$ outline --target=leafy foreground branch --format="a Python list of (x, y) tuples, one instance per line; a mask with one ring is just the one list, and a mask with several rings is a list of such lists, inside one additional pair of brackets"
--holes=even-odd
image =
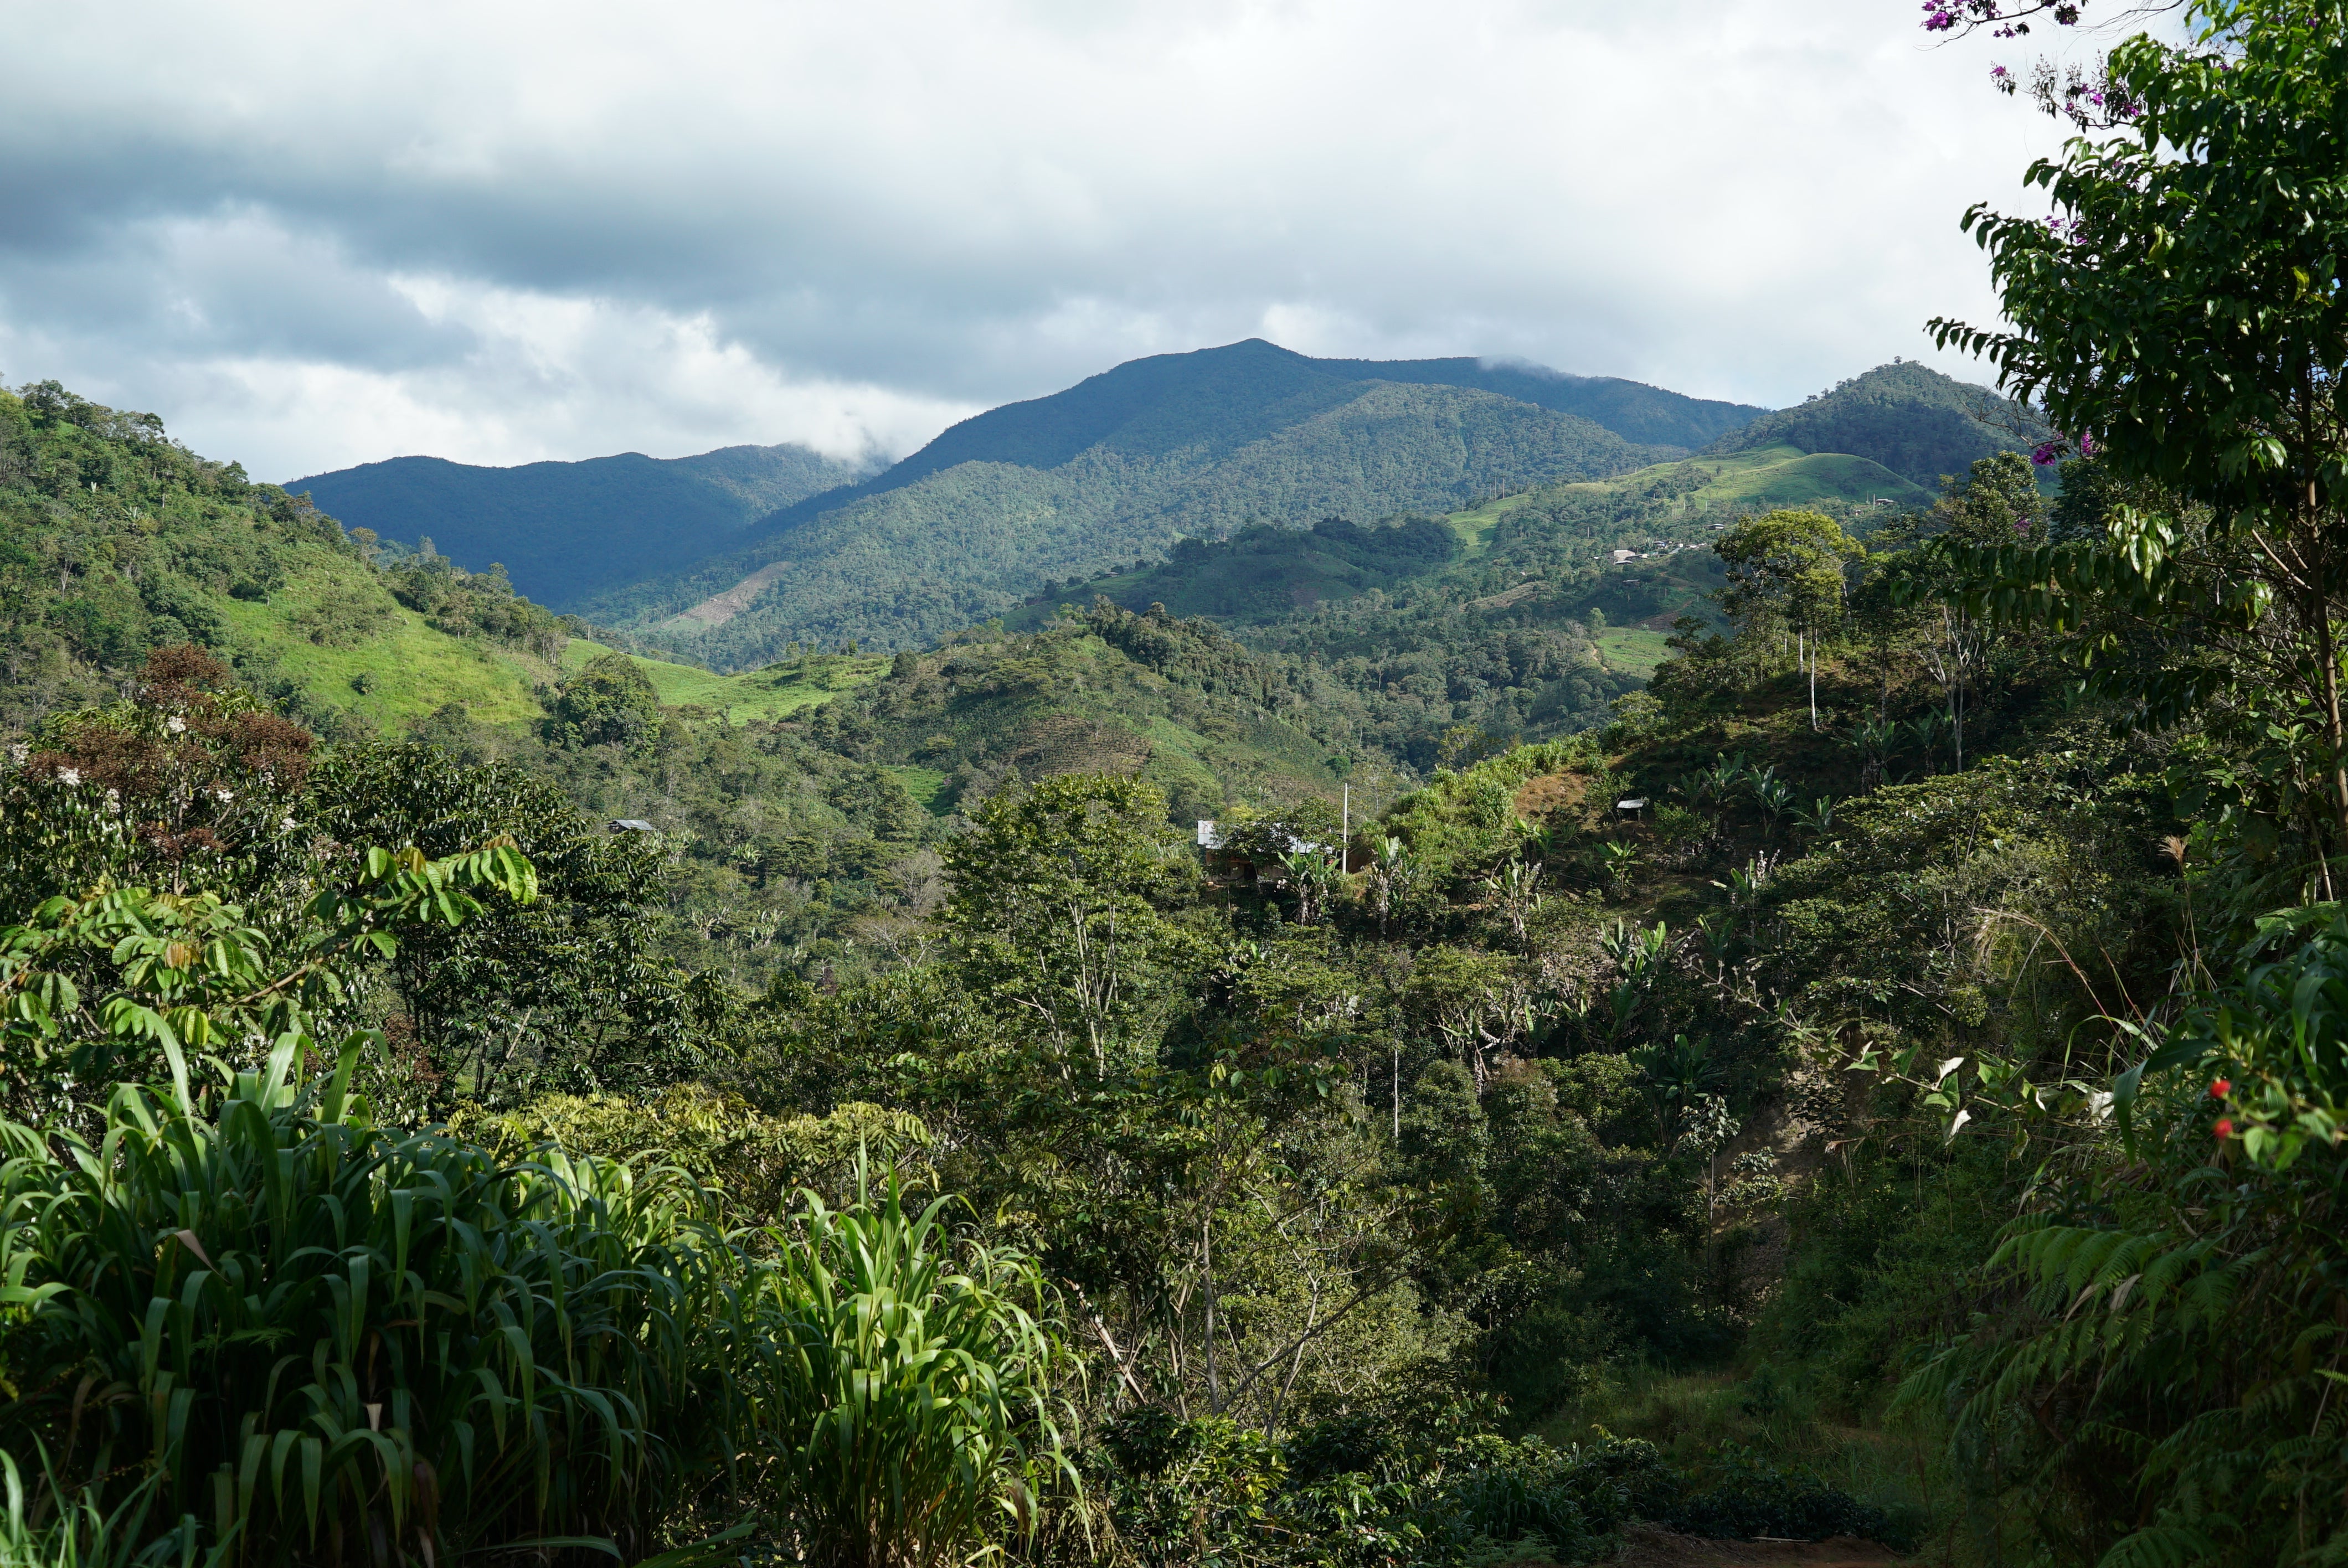
[(1988, 1267), (2004, 1298), (1905, 1384), (1903, 1400), (1946, 1415), (1980, 1491), (2032, 1514), (2035, 1533), (2106, 1563), (2334, 1561), (2347, 1518), (2340, 1481), (2348, 1418), (2337, 1397), (2348, 1352), (2339, 1247), (2348, 1104), (2348, 918), (2324, 910), (2283, 912), (2263, 925), (2234, 978), (2154, 1037), (2155, 1049), (2115, 1086), (2128, 1160), (2051, 1167)]

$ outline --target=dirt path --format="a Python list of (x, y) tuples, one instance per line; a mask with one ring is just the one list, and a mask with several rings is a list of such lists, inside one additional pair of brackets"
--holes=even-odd
[(1626, 1550), (1616, 1561), (1621, 1568), (1761, 1568), (1778, 1564), (1787, 1568), (1892, 1568), (1903, 1561), (1879, 1544), (1842, 1536), (1822, 1542), (1718, 1541), (1682, 1535), (1653, 1525), (1632, 1525), (1626, 1531)]

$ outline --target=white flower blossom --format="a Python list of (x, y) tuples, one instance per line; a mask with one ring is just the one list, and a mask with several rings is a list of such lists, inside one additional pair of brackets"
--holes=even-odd
[(175, 734), (183, 733), (187, 727), (185, 720), (178, 715), (171, 715), (167, 720), (167, 730)]
[(79, 771), (74, 768), (65, 768), (59, 770), (57, 776), (61, 783), (70, 786), (79, 784), (81, 778)]

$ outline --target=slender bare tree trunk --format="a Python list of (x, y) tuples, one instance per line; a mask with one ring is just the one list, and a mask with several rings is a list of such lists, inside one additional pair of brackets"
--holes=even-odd
[(1205, 1323), (1209, 1408), (1210, 1415), (1220, 1414), (1220, 1399), (1217, 1367), (1216, 1348), (1215, 1294), (1212, 1281), (1211, 1240), (1212, 1214), (1210, 1207), (1202, 1224), (1202, 1272), (1205, 1298)]
[[(2321, 665), (2335, 825), (2342, 845), (2348, 845), (2348, 745), (2343, 744), (2343, 706), (2335, 637), (2330, 608), (2328, 575), (2321, 569), (2322, 556), (2319, 553), (2309, 575), (2313, 579), (2310, 598)], [(2314, 481), (2308, 483), (2306, 527), (2302, 537), (2312, 537), (2317, 522), (2318, 497)]]

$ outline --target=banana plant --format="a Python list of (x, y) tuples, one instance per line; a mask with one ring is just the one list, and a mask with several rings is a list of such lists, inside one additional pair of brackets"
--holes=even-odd
[(1343, 870), (1337, 856), (1316, 846), (1307, 846), (1282, 855), (1280, 860), (1298, 897), (1297, 922), (1305, 926), (1316, 923), (1326, 912), (1332, 898), (1342, 883)]
[(1774, 770), (1766, 770), (1754, 777), (1752, 790), (1755, 801), (1764, 816), (1766, 834), (1773, 838), (1778, 820), (1794, 807), (1794, 794), (1790, 786), (1774, 775)]
[(1849, 740), (1860, 755), (1861, 790), (1869, 792), (1885, 782), (1885, 769), (1889, 757), (1899, 743), (1902, 727), (1890, 720), (1866, 720), (1853, 725), (1848, 733)]
[(1651, 927), (1642, 927), (1618, 919), (1600, 930), (1601, 946), (1614, 965), (1619, 978), (1612, 991), (1612, 1031), (1617, 1038), (1627, 1031), (1638, 1010), (1656, 983), (1667, 970), (1673, 945), (1667, 922), (1659, 921)]
[(1370, 902), (1378, 921), (1380, 938), (1385, 937), (1391, 917), (1417, 883), (1420, 866), (1399, 836), (1384, 836), (1369, 870), (1368, 887)]
[(1482, 881), (1489, 907), (1498, 910), (1519, 947), (1526, 943), (1528, 922), (1545, 900), (1540, 890), (1544, 873), (1541, 865), (1513, 860)]
[(1951, 726), (1951, 721), (1945, 712), (1937, 709), (1929, 709), (1900, 728), (1921, 753), (1925, 771), (1929, 775), (1933, 755)]

